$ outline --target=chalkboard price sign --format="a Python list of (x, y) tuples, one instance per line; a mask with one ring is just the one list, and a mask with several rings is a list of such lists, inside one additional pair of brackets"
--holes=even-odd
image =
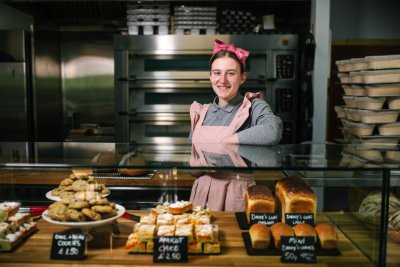
[(298, 236), (281, 236), (281, 262), (290, 263), (316, 263), (315, 239), (313, 236), (306, 236), (302, 237)]
[(310, 213), (286, 213), (285, 216), (285, 221), (288, 225), (292, 227), (298, 224), (302, 224), (304, 223), (312, 225), (314, 225), (314, 214)]
[(54, 233), (53, 235), (51, 252), (50, 259), (62, 259), (79, 260), (83, 260), (85, 257), (85, 240), (86, 238), (84, 234), (76, 233)]
[(166, 236), (164, 237), (158, 237), (154, 239), (154, 245), (153, 262), (156, 263), (184, 262), (188, 261), (187, 253), (188, 245), (188, 241), (187, 237), (179, 236)]
[(278, 222), (278, 214), (274, 213), (250, 213), (250, 225), (257, 223), (262, 224), (266, 224), (264, 225), (270, 226)]

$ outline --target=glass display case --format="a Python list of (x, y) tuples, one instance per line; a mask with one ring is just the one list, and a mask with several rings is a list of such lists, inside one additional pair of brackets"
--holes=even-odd
[[(400, 246), (400, 217), (399, 184), (400, 159), (395, 155), (400, 153), (399, 147), (395, 146), (311, 144), (266, 146), (244, 146), (212, 144), (172, 145), (136, 145), (121, 143), (48, 143), (2, 142), (0, 146), (0, 201), (18, 201), (23, 208), (38, 207), (47, 207), (55, 200), (50, 193), (73, 173), (87, 172), (110, 190), (107, 198), (125, 209), (145, 212), (165, 202), (173, 203), (182, 200), (189, 200), (193, 184), (200, 173), (209, 173), (223, 177), (251, 177), (255, 183), (265, 185), (274, 191), (276, 182), (284, 177), (291, 176), (301, 177), (317, 196), (317, 208), (316, 223), (320, 220), (330, 222), (340, 231), (339, 255), (335, 257), (319, 258), (321, 262), (339, 262), (357, 265), (354, 259), (359, 258), (372, 266), (397, 266), (400, 262), (400, 258), (397, 252)], [(242, 253), (232, 249), (229, 242), (221, 243), (227, 247), (221, 254)], [(238, 233), (239, 229), (233, 219), (232, 225)], [(0, 253), (0, 263), (5, 260)], [(13, 254), (8, 254), (7, 259), (13, 258)], [(216, 265), (224, 265), (222, 261)]]

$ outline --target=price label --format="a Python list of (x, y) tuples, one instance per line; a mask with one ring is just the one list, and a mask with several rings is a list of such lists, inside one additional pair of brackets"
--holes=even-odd
[(266, 224), (264, 225), (270, 226), (278, 222), (278, 215), (274, 213), (250, 213), (250, 225), (257, 223), (262, 224)]
[(185, 262), (189, 261), (188, 260), (187, 255), (188, 241), (187, 237), (177, 236), (167, 236), (163, 237), (159, 237), (154, 239), (154, 243), (153, 262), (156, 263)]
[(53, 235), (51, 252), (50, 259), (62, 259), (79, 260), (83, 260), (85, 257), (85, 240), (86, 238), (84, 234), (74, 233), (54, 233)]
[(316, 263), (315, 240), (314, 236), (306, 236), (302, 237), (296, 236), (281, 236), (281, 262), (290, 263)]
[(298, 224), (303, 224), (303, 223), (312, 225), (313, 227), (314, 225), (314, 214), (310, 213), (286, 213), (285, 216), (285, 221), (288, 225), (292, 227)]

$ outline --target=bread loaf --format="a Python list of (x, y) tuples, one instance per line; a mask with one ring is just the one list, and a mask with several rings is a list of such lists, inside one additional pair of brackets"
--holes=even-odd
[(273, 238), (275, 248), (277, 249), (281, 249), (281, 237), (284, 236), (293, 236), (294, 234), (292, 229), (288, 224), (280, 222), (273, 224), (270, 228), (271, 234)]
[(120, 169), (118, 170), (121, 175), (132, 176), (144, 176), (148, 174), (149, 174), (149, 170), (141, 169)]
[(253, 185), (247, 189), (245, 194), (246, 198), (246, 213), (248, 222), (250, 222), (250, 213), (275, 213), (275, 199), (269, 187), (262, 185)]
[(252, 247), (255, 249), (266, 249), (268, 248), (270, 244), (271, 234), (269, 229), (266, 225), (257, 223), (250, 226), (249, 232), (251, 240)]
[(303, 223), (304, 224), (298, 224), (293, 227), (293, 231), (295, 236), (313, 236), (315, 241), (316, 241), (317, 235), (316, 231), (312, 225)]
[(337, 247), (338, 239), (338, 235), (334, 226), (328, 224), (324, 224), (322, 223), (315, 226), (315, 230), (317, 234), (318, 240), (322, 249), (333, 249)]
[(315, 221), (317, 203), (317, 199), (310, 187), (300, 178), (296, 177), (285, 177), (277, 182), (275, 188), (275, 196), (277, 200), (280, 211), (281, 217), (282, 222), (286, 222), (285, 213), (309, 213), (314, 214), (314, 219)]

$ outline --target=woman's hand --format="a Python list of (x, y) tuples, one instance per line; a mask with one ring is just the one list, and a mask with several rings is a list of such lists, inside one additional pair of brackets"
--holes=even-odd
[(236, 133), (232, 135), (225, 138), (221, 141), (221, 143), (226, 144), (239, 144), (239, 139), (237, 134)]

